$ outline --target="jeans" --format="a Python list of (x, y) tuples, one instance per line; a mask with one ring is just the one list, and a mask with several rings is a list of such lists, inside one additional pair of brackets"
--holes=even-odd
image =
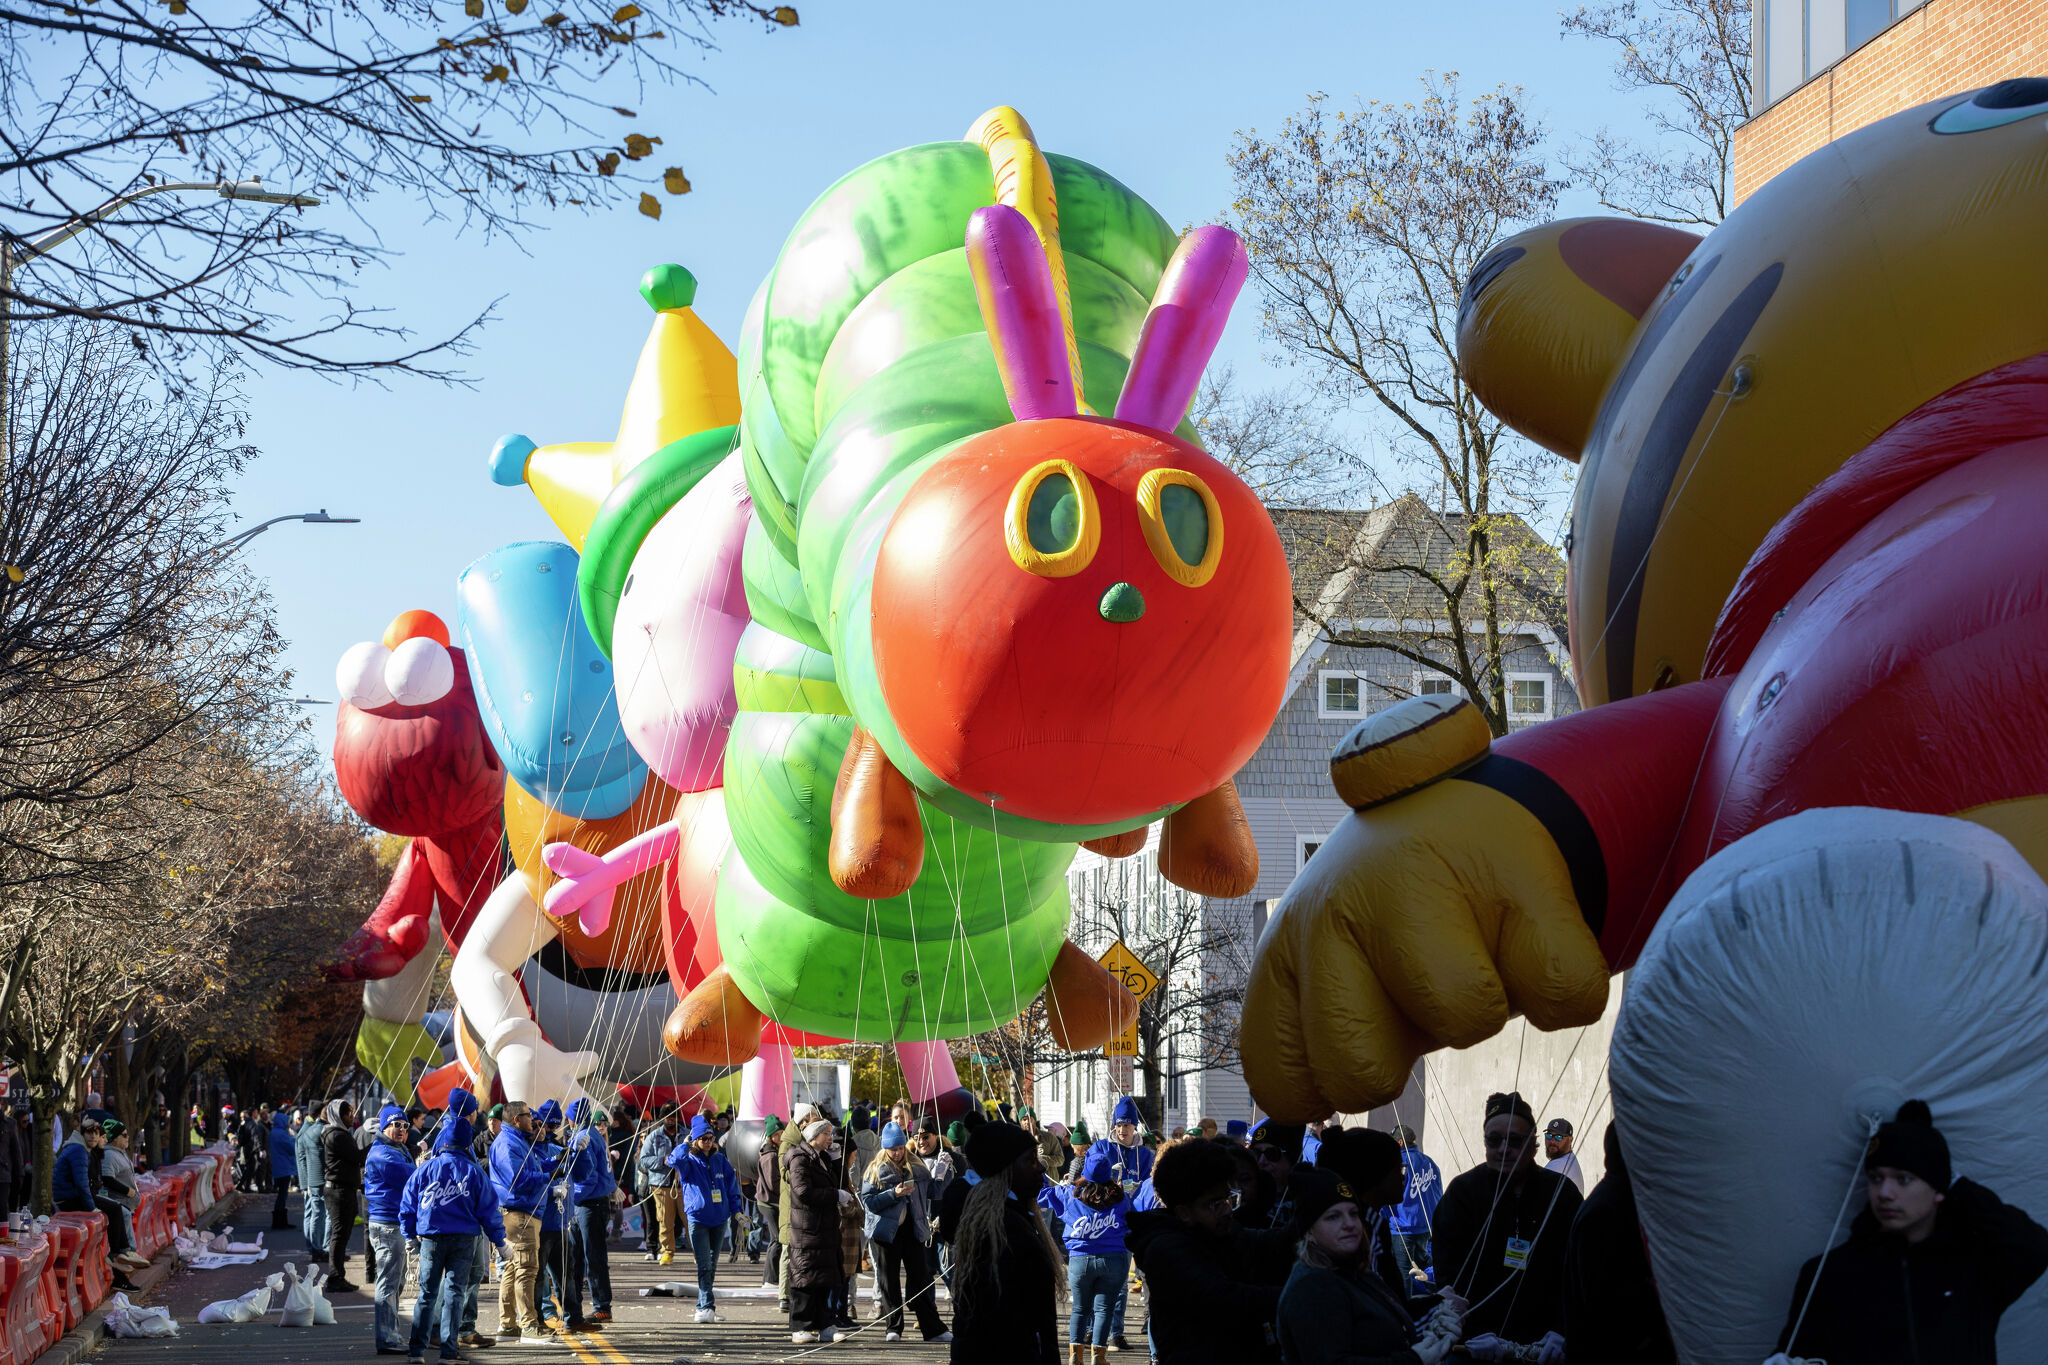
[(725, 1223), (705, 1223), (693, 1221), (689, 1225), (688, 1235), (697, 1270), (698, 1298), (697, 1306), (700, 1311), (715, 1308), (714, 1289), (718, 1256), (727, 1228)]
[(476, 1333), (480, 1287), (487, 1279), (492, 1259), (493, 1249), (485, 1235), (479, 1232), (474, 1239), (474, 1249), (469, 1269), (466, 1287), (463, 1294), (460, 1326), (463, 1337)]
[(1394, 1231), (1392, 1235), (1396, 1262), (1405, 1276), (1411, 1274), (1411, 1267), (1432, 1272), (1431, 1242), (1427, 1234), (1405, 1234)]
[(333, 1277), (345, 1280), (349, 1246), (357, 1213), (359, 1193), (356, 1189), (342, 1190), (330, 1188), (323, 1191), (328, 1235), (328, 1264)]
[(591, 1312), (607, 1311), (611, 1308), (612, 1294), (609, 1272), (607, 1242), (611, 1205), (607, 1198), (580, 1203), (574, 1206), (574, 1239), (579, 1247), (584, 1276), (589, 1286)]
[(1125, 1273), (1114, 1288), (1109, 1311), (1109, 1336), (1113, 1338), (1123, 1337), (1125, 1329), (1125, 1317), (1128, 1295), (1128, 1253), (1125, 1253)]
[[(403, 1233), (396, 1223), (371, 1222), (367, 1226), (367, 1243), (375, 1252), (376, 1272), (374, 1290), (375, 1343), (380, 1348), (393, 1348), (405, 1345), (398, 1332), (400, 1301), (406, 1275), (407, 1261)], [(459, 1303), (460, 1295), (458, 1291), (454, 1296)]]
[(411, 1355), (424, 1355), (438, 1304), (440, 1311), (441, 1355), (446, 1359), (461, 1355), (458, 1343), (463, 1296), (478, 1238), (468, 1234), (431, 1234), (421, 1237), (419, 1288), (408, 1345)]
[(910, 1304), (921, 1335), (928, 1340), (947, 1330), (937, 1311), (928, 1248), (919, 1240), (906, 1212), (899, 1217), (896, 1237), (888, 1242), (869, 1240), (882, 1307), (880, 1315), (888, 1320), (884, 1331), (903, 1332), (906, 1278)]
[(309, 1257), (323, 1261), (328, 1254), (329, 1222), (328, 1208), (322, 1190), (316, 1188), (304, 1191), (302, 1218), (302, 1230), (307, 1244)]
[(1115, 1306), (1125, 1295), (1130, 1260), (1128, 1251), (1104, 1254), (1072, 1254), (1068, 1266), (1071, 1307), (1069, 1339), (1071, 1343), (1106, 1346), (1114, 1328)]

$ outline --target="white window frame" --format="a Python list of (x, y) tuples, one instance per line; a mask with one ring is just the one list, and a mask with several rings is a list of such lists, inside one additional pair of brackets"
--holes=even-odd
[[(1371, 713), (1368, 689), (1371, 685), (1365, 674), (1356, 669), (1321, 669), (1318, 674), (1317, 690), (1318, 716), (1322, 719), (1355, 720), (1363, 719)], [(1332, 678), (1355, 679), (1358, 683), (1359, 709), (1355, 711), (1332, 710), (1328, 706), (1327, 681)]]
[[(1538, 671), (1514, 671), (1506, 673), (1510, 723), (1534, 723), (1551, 719), (1555, 713), (1556, 682), (1549, 673)], [(1541, 681), (1544, 685), (1544, 708), (1540, 714), (1516, 712), (1513, 708), (1513, 684), (1518, 681)]]
[(1310, 853), (1309, 845), (1314, 845), (1318, 848), (1327, 842), (1328, 835), (1297, 835), (1296, 840), (1297, 862), (1296, 866), (1297, 874), (1304, 870)]
[(1425, 680), (1435, 680), (1440, 679), (1449, 683), (1451, 694), (1458, 697), (1466, 697), (1466, 692), (1462, 685), (1452, 676), (1437, 670), (1425, 670), (1417, 669), (1412, 673), (1411, 696), (1423, 696), (1422, 685)]

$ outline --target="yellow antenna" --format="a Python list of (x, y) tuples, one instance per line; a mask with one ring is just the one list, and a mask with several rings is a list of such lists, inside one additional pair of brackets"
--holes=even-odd
[(989, 158), (995, 186), (995, 203), (1015, 208), (1030, 222), (1046, 254), (1061, 318), (1074, 392), (1081, 413), (1092, 413), (1084, 392), (1082, 369), (1072, 317), (1071, 297), (1058, 228), (1058, 207), (1051, 169), (1026, 119), (1011, 106), (999, 106), (986, 112), (969, 128), (965, 139), (982, 145)]

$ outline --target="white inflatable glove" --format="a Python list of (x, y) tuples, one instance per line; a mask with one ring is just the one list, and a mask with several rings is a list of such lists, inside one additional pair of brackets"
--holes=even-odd
[(561, 1100), (565, 1106), (586, 1095), (579, 1080), (593, 1070), (599, 1061), (595, 1051), (563, 1052), (546, 1041), (531, 1021), (521, 1020), (526, 1028), (512, 1030), (512, 1036), (491, 1050), (508, 1099), (536, 1105), (549, 1098)]
[(1563, 1365), (1566, 1357), (1564, 1336), (1554, 1331), (1546, 1333), (1536, 1344), (1537, 1352), (1535, 1359), (1538, 1365)]
[(1506, 1341), (1492, 1333), (1486, 1333), (1465, 1342), (1466, 1351), (1472, 1359), (1484, 1362), (1512, 1361), (1518, 1348), (1512, 1343)]

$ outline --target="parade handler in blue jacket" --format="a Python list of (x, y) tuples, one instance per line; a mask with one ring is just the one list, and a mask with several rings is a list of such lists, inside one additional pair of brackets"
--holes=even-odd
[(589, 1098), (578, 1098), (568, 1110), (569, 1119), (574, 1128), (569, 1136), (570, 1168), (570, 1195), (573, 1206), (572, 1257), (579, 1252), (590, 1294), (590, 1321), (600, 1323), (612, 1321), (607, 1239), (613, 1196), (618, 1187), (607, 1144), (606, 1113), (594, 1109)]
[(414, 1172), (409, 1149), (410, 1124), (405, 1111), (395, 1104), (385, 1104), (378, 1115), (377, 1135), (365, 1158), (363, 1181), (367, 1239), (374, 1255), (374, 1315), (376, 1347), (381, 1354), (395, 1354), (406, 1347), (398, 1332), (399, 1302), (407, 1275), (406, 1236), (400, 1224), (400, 1206), (404, 1192)]
[(675, 1172), (689, 1226), (689, 1238), (697, 1269), (698, 1299), (695, 1321), (702, 1323), (725, 1321), (715, 1308), (714, 1281), (718, 1254), (741, 1193), (736, 1172), (718, 1145), (717, 1135), (709, 1119), (701, 1113), (692, 1119), (688, 1143), (671, 1151), (666, 1163)]
[[(1089, 1147), (1083, 1169), (1099, 1155), (1110, 1160), (1113, 1180), (1121, 1185), (1128, 1197), (1135, 1197), (1139, 1186), (1151, 1178), (1155, 1154), (1139, 1142), (1142, 1114), (1134, 1098), (1125, 1095), (1119, 1099), (1112, 1112), (1111, 1136), (1096, 1141)], [(1130, 1349), (1124, 1335), (1127, 1284), (1116, 1296), (1111, 1313), (1110, 1344), (1119, 1351)]]
[(540, 1264), (541, 1208), (554, 1174), (544, 1154), (535, 1151), (535, 1116), (524, 1102), (508, 1102), (503, 1106), (501, 1131), (490, 1147), (490, 1175), (502, 1213), (507, 1262), (499, 1284), (499, 1338), (541, 1344), (560, 1340), (538, 1317), (536, 1302)]
[(401, 1193), (398, 1212), (399, 1226), (418, 1259), (419, 1297), (415, 1305), (407, 1361), (422, 1362), (438, 1304), (440, 1311), (441, 1357), (449, 1361), (464, 1359), (459, 1342), (461, 1316), (471, 1262), (480, 1234), (502, 1250), (507, 1238), (492, 1182), (470, 1153), (471, 1131), (468, 1118), (457, 1116), (457, 1105), (452, 1096), (448, 1116), (441, 1125), (431, 1157), (412, 1172)]
[(1133, 1203), (1117, 1178), (1117, 1168), (1107, 1153), (1091, 1154), (1079, 1179), (1071, 1185), (1045, 1184), (1037, 1201), (1062, 1221), (1067, 1252), (1071, 1307), (1069, 1365), (1083, 1365), (1084, 1349), (1093, 1365), (1104, 1365), (1110, 1339), (1114, 1309), (1127, 1289), (1130, 1259), (1124, 1240)]

